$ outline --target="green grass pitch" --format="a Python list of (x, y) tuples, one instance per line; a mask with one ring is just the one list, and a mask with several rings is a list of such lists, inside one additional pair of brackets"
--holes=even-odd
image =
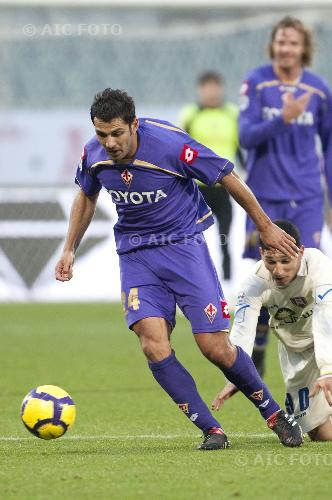
[[(232, 442), (232, 449), (214, 452), (199, 452), (195, 447), (201, 442), (200, 431), (187, 420), (157, 385), (149, 371), (134, 334), (126, 329), (119, 304), (56, 304), (52, 305), (30, 304), (0, 305), (1, 366), (0, 417), (0, 499), (7, 499), (184, 499), (279, 499), (283, 498), (320, 499), (331, 498), (330, 488), (332, 461), (332, 443), (312, 443), (307, 439), (300, 449), (283, 448), (253, 407), (242, 395), (237, 395), (226, 404), (219, 417)], [(20, 421), (19, 412), (22, 399), (29, 390), (41, 384), (59, 385), (70, 393), (77, 405), (76, 425), (63, 437), (53, 441), (43, 441), (29, 434)], [(202, 396), (209, 404), (224, 382), (223, 375), (200, 355), (193, 340), (189, 325), (181, 316), (173, 335), (173, 344), (178, 357), (194, 376)], [(277, 400), (282, 404), (284, 390), (276, 355), (276, 342), (271, 339), (268, 354), (268, 370), (267, 381)]]

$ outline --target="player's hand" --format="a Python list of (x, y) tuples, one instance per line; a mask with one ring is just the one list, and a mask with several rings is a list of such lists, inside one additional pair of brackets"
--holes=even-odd
[(289, 235), (284, 231), (280, 228), (271, 222), (262, 229), (260, 229), (260, 237), (267, 247), (277, 250), (283, 254), (291, 258), (297, 256), (299, 252), (299, 249), (296, 245), (294, 238)]
[(218, 411), (227, 399), (228, 399), (232, 396), (237, 392), (238, 392), (238, 388), (233, 384), (229, 382), (228, 382), (224, 388), (221, 391), (215, 398), (212, 404), (212, 409)]
[(313, 397), (321, 390), (323, 391), (327, 402), (332, 408), (332, 375), (327, 377), (322, 378), (318, 378), (311, 388), (309, 395), (309, 397)]
[(289, 123), (293, 120), (297, 118), (304, 112), (307, 107), (311, 97), (311, 92), (306, 92), (296, 99), (294, 97), (293, 93), (288, 92), (283, 95), (283, 101), (282, 116), (285, 123)]
[(69, 251), (64, 251), (60, 259), (55, 268), (55, 276), (56, 280), (63, 281), (61, 282), (68, 281), (73, 277), (74, 253), (75, 252)]

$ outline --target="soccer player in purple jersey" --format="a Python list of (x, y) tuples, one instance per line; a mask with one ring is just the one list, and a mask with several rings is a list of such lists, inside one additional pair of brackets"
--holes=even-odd
[(229, 313), (217, 275), (208, 252), (202, 231), (213, 223), (212, 213), (202, 197), (194, 178), (210, 185), (220, 181), (228, 191), (247, 211), (256, 223), (262, 239), (268, 246), (292, 256), (297, 254), (294, 239), (272, 223), (245, 184), (233, 171), (233, 165), (192, 139), (187, 133), (167, 122), (155, 119), (137, 119), (133, 99), (121, 90), (106, 89), (95, 97), (90, 111), (96, 134), (85, 146), (76, 175), (76, 182), (80, 187), (72, 208), (68, 232), (62, 256), (56, 267), (56, 279), (66, 281), (72, 278), (75, 252), (93, 216), (99, 192), (104, 186), (116, 205), (118, 217), (114, 230), (120, 264), (123, 306), (128, 327), (136, 333), (154, 378), (192, 422), (203, 431), (205, 438), (199, 449), (206, 450), (228, 448), (229, 442), (220, 424), (212, 415), (198, 393), (194, 380), (176, 357), (170, 343), (171, 332), (175, 325), (176, 303), (191, 323), (195, 339), (202, 353), (226, 375), (253, 403), (285, 446), (300, 446), (302, 442), (302, 429), (280, 408), (259, 376), (249, 356), (240, 348), (233, 347), (228, 338)]
[[(323, 166), (328, 188), (330, 203), (332, 207), (332, 98), (330, 89), (322, 79), (305, 68), (310, 65), (313, 53), (313, 43), (311, 31), (299, 20), (291, 17), (286, 17), (276, 24), (272, 31), (269, 47), (269, 53), (272, 63), (253, 69), (247, 76), (241, 88), (241, 101), (239, 121), (240, 145), (248, 151), (246, 166), (248, 172), (247, 183), (254, 193), (263, 209), (273, 219), (287, 219), (299, 228), (305, 247), (319, 248), (321, 231), (323, 226), (323, 192), (321, 180), (321, 171)], [(261, 375), (264, 371), (264, 360), (268, 329), (268, 313), (263, 307), (258, 323), (253, 359)], [(246, 231), (247, 235), (244, 257), (259, 260), (258, 234), (253, 221), (247, 216)], [(321, 153), (317, 152), (317, 135), (321, 144)], [(329, 216), (332, 222), (332, 211)]]

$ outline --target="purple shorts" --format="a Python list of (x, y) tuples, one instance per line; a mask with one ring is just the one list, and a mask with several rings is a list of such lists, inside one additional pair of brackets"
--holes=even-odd
[(229, 317), (228, 308), (214, 265), (212, 261), (203, 235), (199, 233), (183, 241), (165, 245), (139, 249), (119, 256), (120, 262), (122, 301), (127, 323), (130, 329), (140, 319), (151, 317), (164, 317), (173, 329), (175, 325), (176, 303), (191, 323), (193, 333), (216, 332), (223, 330), (229, 330)]
[[(320, 237), (324, 222), (323, 201), (321, 197), (298, 201), (287, 201), (277, 202), (258, 199), (260, 204), (272, 221), (278, 219), (286, 219), (296, 225), (300, 232), (302, 244), (306, 247), (311, 248), (319, 248), (320, 244)], [(244, 258), (260, 259), (258, 248), (259, 244), (258, 233), (256, 227), (250, 218), (247, 216), (246, 225), (246, 243), (243, 255)]]

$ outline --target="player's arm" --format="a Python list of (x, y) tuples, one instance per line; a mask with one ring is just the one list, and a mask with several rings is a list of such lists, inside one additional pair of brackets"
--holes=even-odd
[(332, 95), (330, 90), (327, 86), (325, 89), (326, 99), (322, 100), (318, 116), (318, 133), (321, 141), (324, 164), (324, 168), (326, 180), (328, 188), (330, 210), (329, 219), (329, 226), (332, 231)]
[(313, 331), (315, 356), (317, 365), (320, 371), (320, 376), (312, 387), (310, 393), (310, 397), (314, 396), (319, 390), (323, 391), (329, 405), (332, 406), (332, 314), (332, 261), (327, 257), (320, 253), (321, 258), (320, 267), (315, 277), (317, 281), (317, 274), (320, 273), (319, 279), (320, 283), (325, 283), (315, 287), (315, 303), (313, 311), (312, 325)]
[(56, 280), (63, 281), (67, 281), (71, 279), (73, 275), (73, 268), (75, 252), (92, 219), (94, 214), (99, 192), (91, 196), (87, 195), (80, 189), (74, 201), (72, 206), (68, 230), (62, 255), (55, 269), (55, 274)]
[[(257, 278), (252, 276), (247, 281), (242, 290), (238, 295), (238, 300), (234, 314), (234, 320), (230, 335), (230, 339), (233, 345), (240, 346), (250, 356), (252, 355), (253, 347), (255, 339), (257, 323), (262, 305), (262, 300), (260, 286), (256, 283)], [(238, 390), (236, 386), (229, 381), (221, 391), (217, 394), (212, 403), (212, 409), (218, 411), (227, 399), (233, 396)]]
[(270, 219), (260, 206), (256, 198), (250, 189), (240, 177), (233, 171), (223, 177), (220, 183), (224, 186), (229, 193), (244, 209), (252, 219), (256, 226), (260, 234), (261, 238), (267, 246), (276, 249), (290, 257), (296, 256), (298, 252), (294, 239), (278, 227), (274, 225)]
[(275, 115), (270, 119), (263, 119), (263, 111), (260, 99), (260, 93), (257, 87), (257, 81), (252, 77), (242, 84), (240, 95), (240, 103), (239, 130), (240, 145), (246, 149), (254, 148), (279, 134), (290, 133), (292, 129), (289, 125), (291, 121), (297, 118), (307, 107), (310, 97), (309, 93), (302, 94), (299, 98), (295, 99), (291, 93), (285, 93), (283, 105), (279, 115)]

